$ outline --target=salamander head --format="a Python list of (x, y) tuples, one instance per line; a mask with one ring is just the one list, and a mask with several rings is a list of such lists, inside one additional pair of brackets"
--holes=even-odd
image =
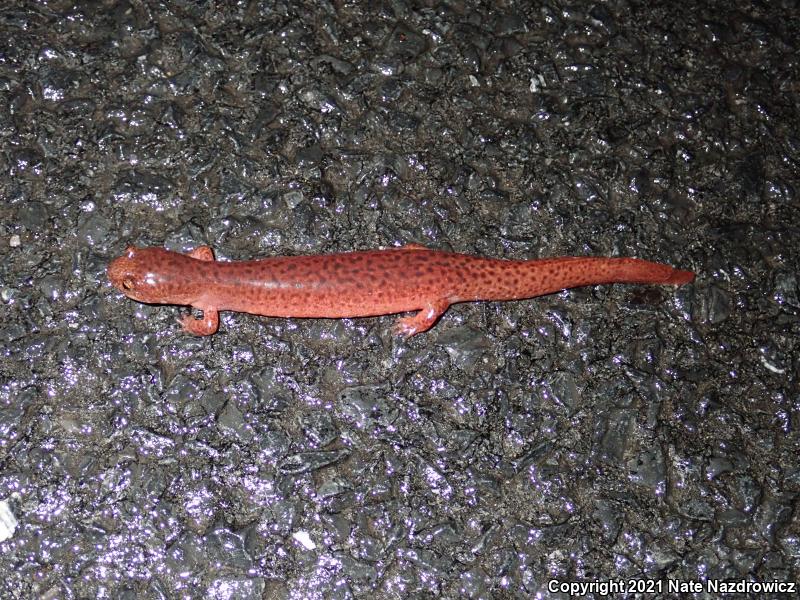
[(139, 248), (130, 245), (121, 257), (115, 259), (108, 265), (107, 274), (113, 286), (130, 298), (145, 303), (168, 304), (190, 304), (192, 300), (192, 285), (188, 285), (185, 274), (193, 272), (191, 263), (197, 262), (186, 256), (157, 247)]

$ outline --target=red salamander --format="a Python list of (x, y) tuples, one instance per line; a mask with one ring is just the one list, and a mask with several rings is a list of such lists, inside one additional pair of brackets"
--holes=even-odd
[(502, 260), (428, 249), (417, 245), (408, 245), (402, 248), (306, 256), (275, 257), (244, 261), (216, 261), (211, 247), (201, 246), (184, 255), (156, 247), (142, 248), (128, 247), (124, 255), (112, 261), (107, 269), (111, 284), (130, 298), (145, 303), (187, 305), (204, 312), (201, 320), (189, 315), (180, 320), (184, 330), (197, 335), (210, 335), (218, 331), (219, 311), (237, 311), (266, 316), (328, 318), (363, 317), (418, 311), (397, 321), (395, 332), (406, 337), (429, 330), (452, 303), (476, 301), (499, 301), (527, 299), (574, 287), (599, 284), (619, 283), (683, 285), (694, 280), (694, 273), (634, 258), (567, 257), (533, 260)]

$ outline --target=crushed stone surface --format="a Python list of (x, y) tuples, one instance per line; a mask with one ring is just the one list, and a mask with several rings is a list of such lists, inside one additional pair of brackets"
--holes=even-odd
[[(799, 5), (795, 2), (486, 2), (54, 2), (6, 2), (0, 8), (0, 497), (3, 508), (0, 598), (190, 598), (233, 599), (568, 598), (560, 583), (622, 581), (626, 587), (617, 597), (667, 597), (669, 583), (698, 583), (685, 597), (708, 598), (708, 582), (789, 583), (800, 580), (800, 392), (800, 224)], [(634, 256), (696, 271), (696, 283), (679, 288), (616, 285), (578, 289), (528, 301), (453, 305), (431, 331), (405, 341), (391, 334), (395, 316), (344, 320), (278, 319), (225, 312), (217, 335), (197, 339), (178, 330), (179, 308), (132, 303), (109, 286), (104, 269), (129, 244), (185, 250), (210, 244), (222, 260), (391, 247), (408, 243), (489, 256), (521, 259), (567, 255)]]

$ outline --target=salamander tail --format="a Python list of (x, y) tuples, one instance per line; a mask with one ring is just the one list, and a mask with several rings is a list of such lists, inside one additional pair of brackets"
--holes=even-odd
[(695, 273), (690, 271), (680, 270), (674, 268), (672, 272), (668, 277), (663, 283), (666, 284), (682, 285), (687, 284), (691, 282), (695, 279)]

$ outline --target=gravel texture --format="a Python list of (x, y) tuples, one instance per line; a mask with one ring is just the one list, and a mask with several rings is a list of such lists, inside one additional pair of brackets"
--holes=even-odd
[[(643, 581), (647, 597), (669, 597), (667, 584), (716, 581), (795, 582), (800, 578), (800, 389), (798, 266), (800, 262), (799, 4), (795, 2), (447, 2), (54, 2), (3, 2), (0, 13), (0, 529), (0, 594), (3, 599), (55, 598), (566, 598), (551, 582)], [(343, 320), (275, 319), (225, 313), (218, 335), (200, 339), (179, 332), (176, 307), (137, 305), (109, 287), (104, 269), (129, 243), (185, 250), (209, 243), (221, 258), (332, 252), (410, 243), (510, 259), (580, 254), (635, 256), (697, 271), (697, 283), (681, 288), (610, 286), (579, 289), (530, 301), (453, 306), (433, 330), (406, 341), (390, 334), (395, 317)], [(714, 597), (704, 586), (688, 597)]]

